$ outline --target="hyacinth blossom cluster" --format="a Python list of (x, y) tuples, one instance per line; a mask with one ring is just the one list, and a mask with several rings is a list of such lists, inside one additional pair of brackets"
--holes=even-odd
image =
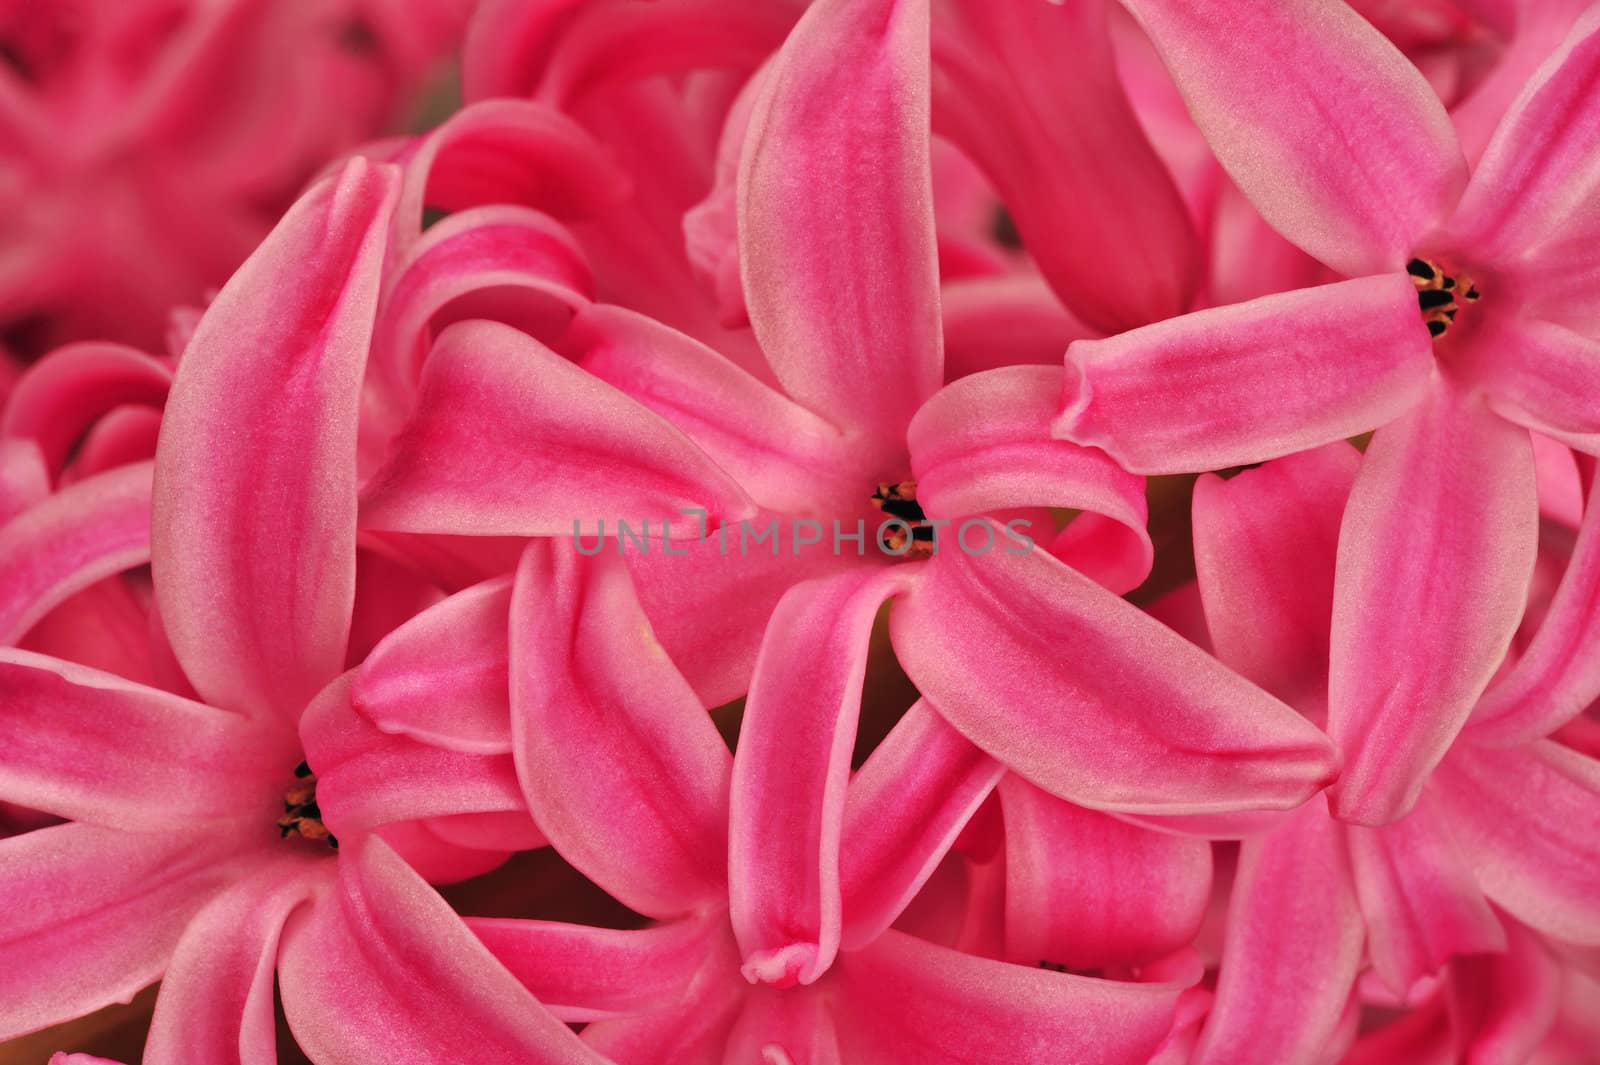
[[(1596, 1065), (1600, 1050), (1600, 3), (1588, 0), (341, 0), (66, 2), (0, 2), (0, 356), (0, 1063), (826, 1065), (1069, 1063), (1073, 1065)], [(460, 95), (421, 131), (398, 125), (441, 60), (454, 66)]]

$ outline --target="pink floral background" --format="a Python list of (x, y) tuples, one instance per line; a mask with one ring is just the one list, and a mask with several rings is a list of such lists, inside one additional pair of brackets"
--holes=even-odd
[(0, 1065), (597, 1064), (638, 1065), (1600, 1065), (1600, 2), (1551, 0), (0, 0)]

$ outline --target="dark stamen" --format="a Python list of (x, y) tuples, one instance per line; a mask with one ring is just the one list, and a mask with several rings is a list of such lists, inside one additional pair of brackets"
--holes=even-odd
[(1406, 269), (1409, 274), (1424, 280), (1432, 280), (1435, 275), (1434, 267), (1424, 259), (1414, 258), (1408, 262)]
[(1434, 289), (1422, 290), (1418, 292), (1418, 298), (1419, 306), (1425, 310), (1447, 306), (1454, 303), (1454, 295), (1447, 291)]

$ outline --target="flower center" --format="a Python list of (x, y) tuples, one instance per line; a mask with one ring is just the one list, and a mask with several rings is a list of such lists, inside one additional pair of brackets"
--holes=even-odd
[(1432, 337), (1436, 340), (1443, 336), (1454, 322), (1461, 307), (1457, 301), (1476, 302), (1481, 296), (1470, 278), (1463, 273), (1448, 274), (1435, 262), (1415, 257), (1407, 265), (1407, 271), (1418, 292), (1418, 300), (1423, 319)]
[(933, 553), (936, 532), (916, 498), (916, 481), (909, 480), (896, 483), (879, 483), (871, 497), (872, 503), (888, 517), (879, 529), (880, 542), (887, 553), (905, 558), (925, 558)]
[(337, 851), (338, 842), (321, 821), (321, 812), (316, 800), (316, 779), (307, 762), (303, 761), (294, 768), (295, 782), (284, 793), (284, 815), (277, 820), (281, 838), (287, 838), (292, 834), (304, 839), (316, 842), (324, 842)]

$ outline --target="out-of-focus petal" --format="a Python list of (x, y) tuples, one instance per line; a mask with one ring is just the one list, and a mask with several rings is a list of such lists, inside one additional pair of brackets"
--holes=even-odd
[(1454, 237), (1486, 260), (1519, 255), (1549, 237), (1594, 239), (1600, 232), (1600, 210), (1594, 205), (1600, 181), (1592, 161), (1600, 147), (1600, 96), (1594, 89), (1600, 73), (1600, 11), (1592, 7), (1574, 23), (1562, 45), (1547, 58), (1506, 113), (1476, 167), (1451, 229)]
[(1008, 776), (999, 784), (1005, 822), (1006, 887), (1006, 952), (1009, 960), (1030, 966), (1046, 962), (1080, 971), (1145, 965), (1190, 944), (1198, 931), (1210, 900), (1212, 861), (1209, 842), (1153, 831), (1049, 796), (1016, 776)]
[(1475, 1065), (1513, 1065), (1542, 1060), (1536, 1053), (1556, 1020), (1562, 1001), (1564, 972), (1534, 932), (1513, 925), (1508, 950), (1463, 958), (1452, 967), (1448, 989), (1463, 1046), (1462, 1060)]
[(7, 753), (0, 761), (0, 792), (6, 799), (62, 816), (133, 831), (152, 830), (152, 810), (187, 826), (235, 817), (271, 800), (273, 779), (293, 769), (291, 745), (281, 730), (83, 666), (17, 649), (0, 649), (0, 745)]
[(739, 233), (742, 274), (751, 323), (778, 379), (793, 398), (845, 428), (896, 440), (919, 405), (943, 380), (930, 161), (928, 0), (824, 0), (808, 9), (776, 57), (753, 111), (739, 181)]
[(1092, 808), (1151, 813), (1198, 813), (1294, 806), (1327, 784), (1336, 762), (1329, 741), (1303, 718), (1155, 620), (1039, 550), (1014, 556), (998, 548), (981, 557), (947, 550), (934, 557), (890, 617), (896, 652), (914, 683), (948, 720), (986, 751), (1048, 792)]
[(971, 375), (944, 388), (919, 410), (907, 432), (919, 502), (931, 516), (957, 518), (1005, 508), (1055, 507), (1085, 510), (1111, 518), (1124, 527), (1128, 553), (1144, 559), (1144, 577), (1154, 553), (1145, 526), (1147, 514), (1143, 480), (1122, 470), (1103, 452), (1050, 438), (1050, 426), (1064, 378), (1060, 367), (1018, 367)]
[(292, 853), (273, 863), (264, 861), (248, 876), (211, 900), (187, 925), (164, 974), (143, 1058), (145, 1065), (187, 1065), (198, 1060), (213, 1065), (275, 1065), (278, 1059), (274, 1014), (274, 988), (279, 940), (284, 923), (293, 909), (311, 897), (320, 880), (333, 874), (329, 863)]
[(151, 550), (151, 496), (152, 466), (146, 463), (108, 471), (56, 492), (0, 528), (0, 643), (15, 643), (46, 614), (72, 596), (106, 578), (149, 561)]
[(1441, 808), (1483, 890), (1492, 900), (1526, 924), (1557, 938), (1589, 945), (1600, 944), (1600, 836), (1588, 830), (1600, 820), (1600, 762), (1547, 740), (1526, 747), (1500, 751), (1459, 743), (1436, 772)]
[(425, 366), (416, 413), (396, 441), (388, 460), (363, 492), (361, 517), (364, 527), (414, 532), (570, 536), (627, 520), (632, 528), (668, 521), (685, 532), (696, 527), (682, 512), (696, 507), (709, 513), (714, 523), (754, 512), (744, 492), (681, 432), (622, 393), (513, 328), (486, 320), (454, 323), (441, 333)]
[(1326, 802), (1318, 797), (1305, 805), (1290, 824), (1267, 836), (1245, 841), (1233, 887), (1216, 998), (1194, 1059), (1197, 1065), (1314, 1065), (1320, 1061), (1347, 1005), (1362, 956), (1363, 929), (1341, 828), (1328, 815)]
[(823, 995), (760, 987), (746, 993), (739, 1017), (729, 1032), (723, 1060), (726, 1065), (744, 1062), (760, 1062), (764, 1065), (784, 1065), (801, 1062), (811, 1065), (844, 1065), (848, 1060), (841, 1054), (832, 1001)]
[(155, 473), (153, 565), (169, 639), (188, 676), (209, 702), (232, 709), (269, 707), (289, 716), (342, 668), (355, 582), (356, 440), (362, 380), (376, 307), (387, 236), (399, 182), (394, 169), (357, 159), (303, 196), (212, 302), (188, 346), (166, 412)]
[(1538, 516), (1532, 448), (1528, 433), (1489, 411), (1480, 400), (1441, 379), (1421, 406), (1374, 436), (1353, 489), (1340, 535), (1331, 649), (1329, 731), (1346, 758), (1344, 773), (1332, 792), (1335, 814), (1360, 823), (1379, 824), (1399, 816), (1413, 803), (1428, 773), (1443, 755), (1501, 661), (1522, 614), (1537, 549)]
[(687, 435), (764, 507), (787, 513), (828, 513), (831, 502), (836, 508), (845, 497), (858, 504), (871, 487), (848, 479), (850, 473), (860, 467), (860, 444), (690, 336), (618, 307), (598, 306), (582, 314), (561, 344), (561, 350), (591, 373), (651, 409)]
[(0, 894), (8, 901), (0, 925), (0, 1040), (80, 1016), (115, 1002), (128, 1002), (140, 989), (159, 978), (188, 921), (230, 877), (223, 849), (173, 831), (126, 832), (78, 823), (38, 829), (0, 841)]
[(1002, 275), (946, 280), (941, 290), (941, 310), (946, 353), (946, 380), (954, 380), (981, 371), (1009, 365), (1053, 365), (1060, 362), (1062, 353), (1072, 341), (1099, 335), (1073, 317), (1039, 278), (1027, 275)]
[(279, 985), (290, 1030), (307, 1055), (318, 1061), (403, 1061), (411, 1065), (458, 1065), (461, 1061), (601, 1064), (604, 1060), (588, 1049), (504, 969), (444, 901), (383, 842), (371, 837), (341, 853), (336, 885), (290, 918), (280, 948)]
[(54, 351), (34, 365), (17, 381), (0, 418), (0, 432), (9, 437), (28, 437), (39, 444), (52, 475), (58, 475), (76, 442), (94, 421), (118, 406), (136, 404), (158, 408), (165, 402), (173, 376), (165, 364), (138, 350), (115, 344), (90, 342), (69, 345)]
[(1322, 262), (1349, 277), (1402, 267), (1418, 242), (1446, 217), (1467, 184), (1467, 167), (1445, 108), (1417, 68), (1362, 17), (1339, 0), (1246, 0), (1225, 5), (1193, 5), (1173, 0), (1123, 0), (1150, 37), (1183, 94), (1190, 111), (1222, 165), (1273, 227)]
[(653, 637), (622, 561), (614, 556), (580, 557), (570, 541), (533, 541), (518, 570), (510, 621), (512, 730), (519, 776), (533, 817), (563, 857), (633, 910), (655, 917), (677, 916), (725, 893), (730, 757), (710, 718)]
[(871, 568), (797, 585), (782, 598), (767, 625), (741, 727), (733, 770), (730, 814), (729, 889), (731, 921), (745, 958), (743, 973), (753, 983), (810, 984), (828, 969), (839, 947), (841, 932), (840, 851), (849, 778), (872, 625), (881, 605), (907, 583), (904, 570)]
[(848, 950), (869, 942), (894, 923), (929, 877), (1005, 770), (952, 727), (925, 701), (917, 702), (873, 752), (851, 782), (846, 799), (840, 860), (840, 879), (843, 918), (842, 947)]
[(1368, 951), (1375, 970), (1397, 997), (1407, 999), (1420, 980), (1436, 976), (1446, 962), (1459, 955), (1500, 952), (1506, 949), (1505, 930), (1483, 896), (1428, 791), (1405, 818), (1377, 829), (1350, 825), (1348, 837), (1354, 882), (1368, 930)]
[(638, 930), (620, 930), (557, 922), (490, 918), (467, 918), (468, 926), (498, 959), (559, 1019), (572, 1023), (636, 1015), (670, 1006), (680, 998), (713, 953), (708, 937), (726, 934), (725, 920), (719, 911), (706, 920), (682, 920)]
[(477, 584), (427, 609), (382, 639), (358, 669), (351, 695), (353, 706), (385, 732), (409, 737), (419, 742), (473, 754), (509, 753), (511, 749), (508, 676), (509, 662), (508, 627), (512, 582), (508, 576)]
[(1104, 0), (1054, 4), (961, 0), (941, 8), (935, 34), (935, 124), (983, 166), (1010, 210), (1024, 245), (1056, 292), (1081, 320), (1108, 332), (1148, 323), (1188, 311), (1199, 279), (1200, 251), (1189, 216), (1172, 180), (1141, 128), (1116, 72)]
[(41, 450), (33, 440), (0, 437), (0, 528), (14, 517), (42, 501), (51, 493), (51, 478)]
[[(865, 949), (842, 956), (838, 965), (841, 989), (836, 1008), (845, 1060), (864, 1065), (889, 1065), (910, 1060), (933, 1065), (1000, 1061), (1041, 1065), (1071, 1061), (1095, 1062), (1099, 1065), (1145, 1065), (1171, 1026), (1181, 988), (1171, 985), (1123, 983), (1094, 979), (967, 955), (890, 930)], [(981, 1023), (951, 1023), (958, 1017), (981, 1018)]]
[(1473, 743), (1508, 746), (1547, 736), (1600, 698), (1600, 464), (1590, 473), (1584, 519), (1560, 583), (1535, 635), (1511, 669), (1498, 677), (1473, 709), (1468, 728)]
[(1360, 453), (1341, 440), (1315, 450), (1287, 456), (1226, 480), (1207, 474), (1196, 483), (1193, 504), (1195, 564), (1210, 636), (1218, 658), (1251, 680), (1294, 704), (1300, 696), (1321, 701), (1326, 685), (1336, 552), (1343, 510), (1361, 463)]
[(630, 183), (606, 150), (574, 120), (556, 109), (525, 101), (502, 99), (477, 102), (461, 110), (416, 142), (405, 158), (405, 179), (397, 214), (400, 223), (396, 251), (403, 251), (418, 238), (424, 206), (451, 212), (488, 204), (512, 204), (535, 208), (562, 219), (588, 217), (625, 199)]
[(1208, 309), (1101, 340), (1080, 340), (1068, 349), (1062, 412), (1052, 428), (1056, 435), (1105, 450), (1131, 471), (1153, 474), (1201, 471), (1261, 461), (1366, 432), (1399, 416), (1422, 396), (1434, 364), (1431, 342), (1418, 314), (1416, 289), (1403, 274), (1386, 274), (1269, 296), (1231, 306)]

